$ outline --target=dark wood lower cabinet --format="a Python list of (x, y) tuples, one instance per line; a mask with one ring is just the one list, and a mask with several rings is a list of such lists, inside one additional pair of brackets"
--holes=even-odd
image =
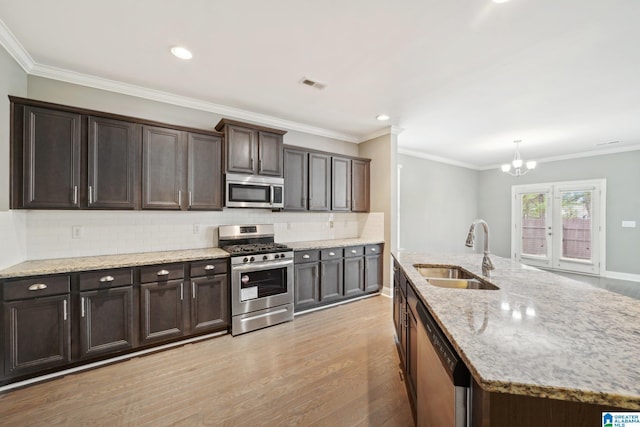
[(319, 303), (320, 299), (319, 293), (320, 279), (320, 263), (316, 261), (307, 263), (297, 264), (294, 267), (294, 308), (296, 311), (302, 309), (309, 308)]
[(124, 287), (100, 290), (85, 291), (80, 293), (80, 358), (87, 358), (130, 349), (134, 347), (134, 326), (135, 322), (133, 306), (133, 285)]
[(221, 274), (208, 277), (200, 277), (191, 279), (191, 332), (201, 332), (223, 328), (229, 325), (230, 321), (230, 314), (228, 301), (228, 287), (226, 274)]
[(140, 284), (141, 316), (141, 344), (147, 344), (179, 337), (185, 333), (185, 323), (183, 317), (184, 283), (182, 279)]
[(340, 299), (343, 295), (343, 262), (342, 258), (337, 259), (322, 261), (321, 266), (320, 293), (320, 301), (324, 302), (328, 302)]
[(359, 257), (345, 258), (344, 261), (344, 270), (345, 274), (344, 285), (344, 296), (356, 296), (364, 294), (364, 257), (358, 256)]
[(6, 302), (3, 305), (4, 337), (4, 374), (8, 377), (32, 373), (62, 366), (71, 362), (71, 345), (70, 334), (71, 330), (69, 318), (70, 295), (61, 295), (25, 300)]

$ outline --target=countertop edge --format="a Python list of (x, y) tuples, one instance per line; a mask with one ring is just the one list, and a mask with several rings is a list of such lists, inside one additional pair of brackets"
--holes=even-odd
[(303, 242), (287, 242), (286, 244), (295, 251), (308, 250), (332, 248), (333, 247), (343, 247), (376, 244), (381, 244), (385, 243), (384, 240), (378, 239), (348, 238), (343, 239), (338, 239), (322, 240)]

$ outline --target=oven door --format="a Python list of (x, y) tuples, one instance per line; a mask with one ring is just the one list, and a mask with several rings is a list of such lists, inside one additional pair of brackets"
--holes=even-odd
[(293, 259), (285, 261), (273, 261), (262, 263), (254, 263), (247, 265), (232, 266), (232, 316), (287, 304), (293, 303)]

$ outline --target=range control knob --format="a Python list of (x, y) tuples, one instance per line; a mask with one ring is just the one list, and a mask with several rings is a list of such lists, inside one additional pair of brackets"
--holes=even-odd
[(246, 256), (243, 260), (244, 263), (247, 263), (249, 260)]
[(265, 254), (263, 257), (263, 260), (267, 260), (268, 258), (267, 254), (266, 256)]
[(276, 254), (275, 253), (274, 258), (278, 259), (279, 257), (280, 259), (280, 255)]
[(280, 255), (281, 258), (285, 258), (286, 257), (286, 253), (285, 255), (284, 253)]

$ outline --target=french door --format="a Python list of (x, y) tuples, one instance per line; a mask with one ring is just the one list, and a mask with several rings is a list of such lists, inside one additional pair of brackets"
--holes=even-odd
[(592, 180), (532, 185), (512, 186), (512, 252), (516, 261), (535, 266), (598, 275), (604, 260), (604, 197), (606, 184), (605, 180)]

